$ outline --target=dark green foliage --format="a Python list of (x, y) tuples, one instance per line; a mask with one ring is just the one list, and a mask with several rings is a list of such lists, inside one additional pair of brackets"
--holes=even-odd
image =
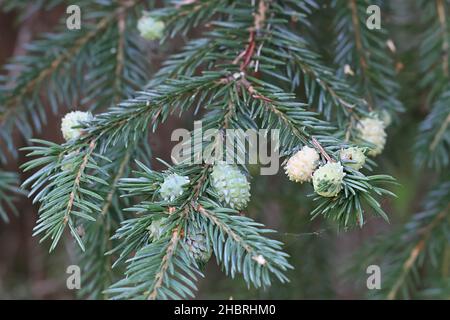
[(422, 78), (419, 84), (422, 88), (428, 89), (427, 100), (429, 104), (434, 102), (437, 97), (441, 95), (446, 88), (446, 82), (448, 82), (449, 72), (449, 55), (450, 27), (447, 20), (448, 13), (450, 9), (448, 1), (422, 1), (418, 1), (418, 8), (422, 13), (420, 22), (423, 27), (419, 45), (419, 70)]
[(40, 143), (42, 146), (28, 147), (23, 149), (31, 151), (28, 156), (38, 156), (39, 158), (29, 161), (24, 167), (24, 171), (28, 171), (37, 167), (43, 167), (25, 181), (23, 186), (31, 185), (32, 189), (30, 196), (34, 196), (34, 202), (40, 202), (39, 219), (34, 230), (34, 235), (44, 233), (43, 241), (48, 238), (52, 239), (51, 252), (56, 246), (67, 226), (83, 251), (85, 250), (83, 242), (76, 229), (78, 219), (90, 221), (96, 221), (95, 216), (101, 212), (100, 202), (104, 199), (92, 187), (96, 184), (109, 185), (103, 178), (89, 174), (90, 169), (99, 172), (103, 176), (107, 174), (98, 166), (98, 162), (103, 157), (94, 153), (95, 140), (88, 145), (81, 145), (79, 149), (68, 153), (64, 153), (64, 148), (56, 144), (38, 140), (32, 140), (36, 143)]
[[(364, 96), (371, 111), (383, 109), (388, 111), (392, 114), (403, 110), (402, 104), (397, 98), (399, 86), (396, 80), (395, 65), (392, 54), (396, 52), (389, 52), (389, 46), (387, 41), (393, 41), (388, 36), (386, 28), (382, 26), (381, 29), (370, 30), (366, 25), (367, 15), (366, 10), (374, 2), (363, 0), (333, 0), (333, 7), (336, 12), (335, 18), (336, 46), (335, 62), (338, 67), (338, 75), (343, 78), (347, 79), (358, 88), (358, 93)], [(345, 66), (349, 66), (353, 75), (345, 73)], [(395, 48), (395, 44), (391, 43), (391, 50)], [(381, 21), (386, 24), (386, 19)]]
[[(147, 75), (146, 57), (136, 41), (135, 25), (141, 6), (138, 1), (131, 1), (121, 8), (113, 1), (104, 1), (101, 5), (89, 0), (78, 4), (83, 7), (83, 27), (79, 30), (68, 31), (65, 25), (65, 19), (61, 20), (61, 25), (58, 33), (44, 34), (38, 39), (26, 45), (27, 55), (16, 58), (4, 67), (13, 77), (8, 76), (0, 77), (0, 143), (5, 146), (10, 153), (17, 155), (12, 139), (12, 130), (17, 128), (24, 137), (28, 139), (33, 135), (33, 130), (40, 132), (47, 123), (45, 108), (46, 103), (50, 104), (52, 112), (56, 113), (61, 107), (72, 108), (78, 105), (95, 110), (99, 108), (103, 110), (129, 96), (142, 86)], [(1, 155), (0, 160), (5, 163), (6, 159)]]
[(10, 172), (0, 171), (0, 216), (3, 221), (8, 222), (9, 220), (7, 213), (7, 211), (11, 211), (17, 214), (17, 212), (14, 206), (13, 202), (16, 197), (20, 192), (18, 188), (19, 180), (17, 174)]
[[(392, 61), (385, 48), (386, 31), (371, 34), (361, 31), (362, 19), (355, 26), (351, 7), (336, 0), (337, 64), (350, 64), (355, 73), (354, 79), (346, 77), (318, 53), (307, 37), (300, 32), (304, 27), (311, 28), (307, 16), (322, 7), (314, 1), (238, 1), (220, 0), (187, 2), (177, 1), (150, 13), (165, 23), (165, 33), (161, 45), (178, 35), (189, 38), (191, 29), (199, 28), (203, 31), (199, 39), (192, 39), (178, 52), (169, 57), (147, 85), (146, 58), (136, 38), (136, 25), (144, 1), (123, 2), (107, 1), (86, 3), (87, 21), (80, 31), (52, 34), (31, 44), (27, 55), (17, 60), (25, 65), (10, 88), (5, 77), (0, 93), (0, 133), (3, 143), (13, 150), (10, 132), (17, 127), (27, 139), (45, 123), (44, 105), (47, 99), (54, 112), (61, 106), (81, 105), (96, 112), (95, 119), (84, 127), (80, 139), (61, 144), (31, 139), (35, 145), (24, 148), (33, 158), (22, 167), (34, 174), (22, 185), (31, 189), (30, 196), (41, 205), (35, 233), (52, 240), (50, 251), (55, 248), (67, 227), (82, 250), (80, 261), (87, 278), (81, 295), (93, 298), (106, 297), (117, 299), (158, 299), (194, 297), (198, 277), (203, 275), (203, 261), (199, 262), (186, 239), (195, 234), (206, 234), (206, 247), (211, 246), (216, 261), (223, 271), (231, 277), (240, 274), (248, 287), (267, 287), (275, 280), (285, 284), (291, 264), (275, 234), (247, 215), (224, 206), (210, 184), (211, 164), (204, 161), (197, 164), (177, 163), (160, 173), (149, 168), (150, 152), (147, 140), (149, 130), (153, 131), (171, 115), (181, 115), (186, 112), (201, 114), (203, 129), (217, 129), (221, 135), (227, 129), (254, 129), (279, 130), (279, 147), (283, 159), (307, 144), (319, 151), (321, 164), (340, 160), (338, 154), (341, 148), (357, 144), (354, 128), (361, 117), (376, 109), (387, 109), (391, 113), (403, 109), (396, 97), (397, 86)], [(381, 197), (394, 195), (383, 187), (395, 179), (383, 174), (366, 176), (364, 171), (375, 167), (375, 161), (369, 161), (361, 173), (346, 166), (343, 190), (334, 198), (319, 198), (311, 217), (323, 216), (344, 229), (365, 224), (367, 211), (389, 220), (378, 202)], [(172, 201), (164, 201), (159, 194), (160, 184), (170, 172), (190, 178), (184, 193)], [(193, 147), (191, 156), (195, 157), (199, 147), (212, 149), (217, 141), (203, 141)], [(151, 236), (149, 228), (160, 220), (161, 237)], [(360, 14), (367, 2), (359, 0), (355, 8)], [(249, 173), (244, 164), (240, 169)], [(358, 65), (363, 59), (368, 65)], [(131, 178), (130, 167), (135, 169)]]
[[(381, 236), (362, 250), (353, 267), (350, 271), (351, 274), (365, 274), (358, 268), (376, 263), (381, 263), (383, 277), (381, 290), (375, 290), (376, 297), (392, 299), (400, 298), (405, 299), (420, 298), (422, 288), (427, 287), (436, 290), (445, 290), (446, 283), (437, 279), (448, 277), (449, 265), (448, 241), (450, 234), (450, 226), (448, 217), (450, 193), (450, 183), (446, 181), (436, 186), (427, 196), (424, 202), (423, 210), (415, 215), (409, 222), (388, 237)], [(430, 293), (433, 290), (424, 290)]]
[[(390, 233), (383, 234), (362, 249), (350, 270), (352, 277), (362, 271), (361, 267), (376, 263), (382, 267), (382, 288), (368, 295), (378, 298), (399, 299), (448, 298), (448, 284), (450, 265), (449, 240), (450, 231), (449, 224), (450, 202), (449, 165), (450, 144), (448, 70), (449, 61), (448, 46), (450, 39), (448, 20), (450, 5), (448, 1), (442, 0), (433, 1), (417, 1), (413, 3), (407, 1), (397, 7), (393, 5), (393, 10), (407, 10), (401, 13), (404, 18), (403, 24), (409, 27), (405, 32), (409, 39), (415, 39), (405, 45), (404, 62), (410, 68), (419, 68), (419, 75), (416, 74), (416, 82), (410, 82), (414, 89), (407, 90), (409, 96), (416, 99), (412, 105), (417, 104), (417, 110), (428, 113), (420, 124), (414, 147), (414, 154), (417, 165), (422, 168), (426, 180), (431, 182), (432, 186), (423, 200), (422, 210), (405, 219), (404, 226), (397, 227)], [(413, 24), (420, 32), (420, 38), (414, 30)], [(413, 90), (417, 90), (418, 94), (413, 94)], [(423, 194), (423, 188), (418, 191)]]
[[(173, 168), (178, 174), (189, 177), (192, 183), (185, 193), (172, 202), (162, 201), (158, 193), (159, 186), (163, 179), (160, 174), (151, 170), (140, 164), (141, 172), (137, 172), (138, 177), (123, 179), (122, 189), (128, 191), (130, 196), (140, 196), (154, 200), (146, 200), (128, 210), (139, 213), (138, 218), (127, 219), (114, 237), (122, 241), (111, 253), (120, 252), (119, 261), (129, 256), (132, 251), (139, 250), (136, 255), (153, 252), (146, 263), (141, 263), (141, 258), (131, 259), (127, 268), (127, 277), (112, 286), (108, 293), (117, 295), (117, 298), (141, 298), (153, 294), (152, 298), (173, 298), (172, 294), (177, 292), (183, 297), (191, 296), (190, 290), (196, 288), (189, 282), (196, 279), (194, 270), (200, 271), (196, 261), (186, 256), (186, 246), (181, 239), (200, 227), (206, 233), (213, 249), (215, 257), (226, 273), (233, 277), (237, 273), (242, 273), (247, 283), (257, 287), (271, 284), (270, 273), (283, 282), (287, 280), (282, 272), (291, 267), (286, 260), (286, 254), (281, 251), (281, 243), (263, 236), (270, 230), (260, 229), (261, 225), (248, 218), (239, 216), (237, 211), (222, 207), (216, 202), (207, 198), (198, 198), (198, 190), (209, 183), (205, 181), (208, 170), (190, 166)], [(171, 256), (175, 268), (181, 268), (181, 274), (191, 275), (188, 280), (183, 278), (181, 282), (174, 279), (165, 280), (159, 284), (156, 291), (154, 287), (162, 273), (172, 269), (170, 266), (166, 267), (160, 262), (166, 251), (160, 252), (162, 246), (166, 249), (173, 248), (175, 256)], [(161, 238), (151, 241), (148, 229), (152, 221), (163, 219)], [(184, 268), (177, 261), (177, 253), (184, 260), (191, 260)], [(255, 259), (261, 254), (268, 262), (260, 266)], [(141, 284), (139, 275), (149, 272), (148, 277), (139, 290)], [(185, 230), (182, 235), (180, 230)], [(179, 277), (178, 273), (173, 277)]]
[(448, 15), (450, 11), (450, 4), (446, 1), (419, 1), (419, 7), (423, 12), (422, 24), (425, 28), (422, 35), (419, 50), (420, 55), (419, 66), (422, 77), (419, 84), (421, 88), (426, 90), (426, 102), (430, 112), (421, 125), (416, 144), (417, 164), (424, 165), (439, 170), (449, 167), (450, 133), (449, 98), (450, 90), (448, 86), (449, 79), (449, 67), (450, 59), (449, 55), (450, 37), (450, 27), (448, 21)]
[(426, 165), (439, 171), (448, 171), (450, 158), (449, 152), (450, 150), (450, 90), (445, 90), (437, 99), (432, 106), (432, 110), (421, 124), (415, 147), (417, 156), (416, 160), (419, 165)]

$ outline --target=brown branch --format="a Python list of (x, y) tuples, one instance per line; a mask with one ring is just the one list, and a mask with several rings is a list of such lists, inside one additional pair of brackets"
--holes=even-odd
[(443, 278), (448, 278), (450, 275), (450, 245), (447, 241), (447, 244), (445, 245), (443, 261), (442, 262), (441, 272)]
[(442, 66), (444, 74), (447, 78), (449, 75), (449, 45), (447, 31), (447, 25), (445, 7), (444, 0), (437, 0), (436, 3), (436, 9), (438, 14), (440, 26), (441, 26), (442, 40)]
[(118, 39), (116, 59), (115, 77), (115, 81), (114, 86), (116, 94), (114, 100), (117, 105), (122, 97), (120, 88), (121, 86), (122, 75), (124, 62), (124, 55), (125, 37), (124, 35), (126, 26), (125, 21), (125, 15), (122, 11), (118, 16), (117, 26), (119, 38)]
[(126, 11), (141, 1), (142, 0), (136, 0), (125, 3), (121, 8), (117, 9), (112, 17), (106, 17), (101, 19), (94, 29), (81, 38), (77, 39), (74, 43), (72, 47), (55, 59), (47, 68), (42, 70), (35, 78), (31, 80), (8, 100), (6, 104), (7, 111), (0, 115), (0, 122), (3, 123), (12, 114), (14, 110), (13, 106), (23, 98), (23, 96), (29, 94), (36, 86), (47, 78), (67, 60), (74, 56), (90, 41), (96, 37), (98, 33), (105, 29), (113, 19)]
[(450, 124), (450, 114), (448, 114), (448, 115), (440, 127), (433, 140), (431, 144), (430, 145), (429, 149), (431, 152), (434, 151), (437, 146), (437, 145), (442, 138), (445, 133), (445, 132)]
[(66, 212), (63, 218), (63, 224), (65, 225), (68, 223), (70, 214), (71, 213), (75, 198), (76, 194), (77, 194), (80, 183), (81, 178), (88, 163), (90, 156), (91, 156), (96, 145), (96, 139), (93, 139), (90, 143), (86, 155), (85, 155), (81, 164), (79, 168), (75, 179), (73, 188), (69, 196), (69, 200), (66, 208)]
[(329, 162), (335, 162), (335, 160), (334, 160), (330, 157), (326, 151), (315, 137), (312, 137), (311, 139), (312, 143), (320, 152), (325, 159)]
[(270, 98), (266, 97), (265, 96), (258, 93), (257, 91), (248, 80), (244, 77), (242, 77), (239, 81), (249, 93), (253, 98), (267, 102), (272, 102), (272, 100)]
[[(184, 235), (184, 231), (180, 224), (173, 232), (172, 237), (167, 248), (166, 253), (162, 259), (161, 263), (161, 267), (155, 278), (155, 283), (151, 291), (148, 296), (148, 300), (155, 300), (159, 289), (163, 284), (164, 276), (167, 271), (169, 267), (169, 263), (172, 258), (174, 254), (175, 249), (178, 242)], [(208, 172), (210, 165), (205, 165), (202, 173), (200, 178), (197, 182), (195, 187), (193, 188), (194, 192), (190, 199), (190, 203), (192, 208), (196, 208), (193, 204), (197, 201), (200, 194), (201, 188), (208, 176)], [(189, 213), (190, 207), (188, 201), (183, 211), (186, 217)], [(173, 214), (177, 209), (173, 207), (169, 207), (169, 214)]]
[(264, 26), (266, 19), (266, 13), (269, 7), (265, 0), (261, 0), (259, 1), (258, 10), (256, 14), (255, 13), (254, 22), (254, 27), (256, 32), (260, 31)]
[(408, 258), (403, 265), (401, 274), (387, 295), (387, 299), (394, 300), (405, 278), (411, 269), (414, 265), (419, 255), (424, 249), (433, 229), (445, 218), (450, 208), (450, 204), (442, 211), (432, 220), (430, 224), (418, 231), (421, 236), (420, 240), (417, 243), (412, 249)]
[[(362, 73), (364, 79), (368, 79), (366, 74), (367, 74), (368, 63), (367, 62), (365, 52), (362, 43), (360, 27), (359, 22), (359, 17), (356, 0), (349, 0), (350, 9), (351, 9), (352, 22), (354, 31), (355, 39), (355, 43), (360, 62)], [(367, 92), (368, 107), (370, 111), (372, 111), (374, 102), (371, 94), (369, 90), (366, 90)]]
[[(256, 40), (255, 42), (256, 35), (264, 26), (266, 18), (266, 13), (268, 9), (268, 5), (265, 0), (260, 0), (259, 2), (258, 9), (254, 16), (254, 23), (253, 27), (249, 31), (249, 37), (248, 44), (245, 50), (238, 55), (233, 61), (233, 64), (237, 64), (242, 58), (244, 60), (240, 67), (240, 71), (245, 71), (249, 65), (254, 55), (256, 46)], [(260, 51), (260, 49), (257, 50)]]
[(320, 82), (320, 83), (329, 94), (338, 102), (346, 108), (347, 108), (349, 112), (353, 112), (354, 110), (355, 105), (352, 104), (346, 101), (338, 95), (335, 90), (331, 87), (329, 83), (320, 79), (320, 75), (319, 77), (316, 72), (307, 65), (301, 62), (300, 59), (297, 59), (299, 64), (300, 64), (302, 69), (307, 73), (312, 76), (317, 80)]
[(153, 288), (148, 296), (148, 300), (155, 300), (157, 297), (158, 291), (161, 287), (163, 283), (165, 275), (169, 267), (170, 261), (174, 254), (175, 249), (180, 238), (180, 232), (178, 229), (173, 231), (172, 236), (167, 249), (166, 253), (162, 259), (160, 271), (156, 274), (155, 281)]
[(108, 210), (111, 205), (115, 191), (116, 191), (118, 182), (121, 177), (122, 177), (126, 167), (129, 161), (131, 151), (127, 150), (124, 157), (123, 158), (116, 175), (111, 185), (111, 189), (108, 194), (104, 205), (101, 212), (102, 215), (106, 215), (106, 214)]
[[(253, 98), (262, 100), (262, 101), (266, 102), (268, 106), (270, 106), (271, 110), (276, 114), (286, 123), (290, 124), (293, 130), (297, 137), (301, 138), (301, 134), (300, 134), (298, 129), (294, 126), (292, 126), (291, 121), (281, 112), (277, 109), (273, 107), (272, 101), (271, 99), (260, 94), (257, 91), (245, 77), (241, 77), (240, 81)], [(324, 149), (316, 138), (312, 137), (311, 140), (312, 144), (318, 149), (325, 159), (329, 162), (336, 162), (328, 154), (325, 149)]]
[(363, 68), (367, 68), (367, 62), (365, 58), (364, 49), (363, 49), (361, 37), (359, 25), (359, 16), (357, 11), (357, 7), (356, 0), (350, 0), (350, 6), (352, 14), (352, 22), (354, 30), (355, 38), (355, 42), (357, 50), (360, 55), (360, 61)]
[(254, 253), (253, 247), (252, 249), (248, 244), (247, 245), (243, 239), (226, 225), (222, 223), (219, 219), (213, 215), (210, 214), (204, 207), (199, 204), (197, 205), (193, 204), (193, 208), (198, 212), (210, 220), (217, 226), (221, 229), (229, 236), (235, 241), (242, 244), (242, 246), (246, 251), (254, 256), (258, 256)]
[(245, 51), (244, 52), (243, 56), (244, 62), (241, 64), (240, 69), (242, 71), (246, 70), (246, 69), (248, 66), (249, 65), (254, 53), (256, 44), (255, 43), (255, 33), (252, 29), (252, 31), (250, 31), (249, 42)]
[(207, 174), (210, 168), (210, 165), (208, 164), (207, 163), (204, 167), (202, 174), (196, 185), (193, 187), (194, 194), (191, 199), (194, 201), (197, 201), (198, 197), (199, 197), (202, 185), (204, 184), (208, 176), (208, 174)]

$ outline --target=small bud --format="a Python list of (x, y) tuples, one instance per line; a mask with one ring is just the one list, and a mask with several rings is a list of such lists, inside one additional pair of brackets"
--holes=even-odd
[(355, 147), (349, 147), (351, 148), (347, 148), (340, 151), (340, 157), (341, 159), (347, 166), (352, 168), (356, 170), (360, 170), (364, 165), (366, 158), (363, 148)]
[(78, 225), (76, 228), (76, 232), (79, 237), (82, 238), (84, 237), (86, 233), (85, 230), (84, 226), (82, 225)]
[(343, 179), (345, 175), (341, 163), (333, 163), (329, 162), (316, 170), (313, 175), (313, 181), (314, 191), (318, 194), (324, 197), (333, 197), (337, 195), (341, 191)]
[(61, 124), (61, 129), (63, 136), (66, 141), (79, 138), (83, 132), (83, 128), (74, 128), (88, 123), (93, 120), (93, 116), (90, 112), (74, 111), (66, 114), (63, 118)]
[(184, 191), (183, 187), (190, 182), (188, 177), (177, 175), (179, 174), (170, 174), (165, 178), (163, 182), (160, 186), (159, 192), (162, 198), (166, 201), (172, 201), (177, 197), (182, 195)]
[(394, 40), (388, 39), (386, 42), (387, 46), (392, 53), (395, 53), (396, 51), (396, 47), (393, 41)]
[(257, 255), (259, 256), (253, 256), (252, 259), (256, 261), (258, 264), (262, 266), (266, 264), (267, 262), (265, 258), (261, 255)]
[(76, 156), (78, 153), (77, 151), (73, 151), (63, 156), (63, 159), (61, 165), (61, 170), (64, 171), (71, 171), (74, 169), (74, 165), (73, 161)]
[(156, 20), (155, 18), (148, 16), (143, 15), (138, 21), (138, 23), (137, 27), (140, 33), (141, 37), (148, 40), (155, 40), (159, 39), (163, 36), (163, 32), (165, 27), (165, 25), (163, 21)]
[(153, 220), (152, 222), (148, 228), (147, 229), (149, 233), (151, 239), (155, 241), (161, 238), (161, 237), (163, 233), (163, 222), (164, 218), (159, 218), (161, 219)]
[(381, 110), (372, 111), (369, 115), (369, 117), (374, 118), (381, 120), (384, 124), (385, 128), (389, 126), (392, 122), (392, 117), (390, 113), (387, 110), (383, 109), (379, 109)]
[(304, 146), (304, 147), (290, 158), (287, 163), (285, 168), (286, 173), (291, 181), (299, 182), (304, 183), (302, 182), (310, 181), (313, 173), (318, 164), (319, 159), (319, 155), (316, 150), (308, 146)]
[(213, 252), (212, 247), (210, 241), (209, 242), (205, 233), (197, 229), (193, 229), (188, 233), (184, 239), (184, 242), (190, 255), (192, 256), (199, 265), (199, 267), (203, 268), (205, 264), (209, 261)]
[(224, 202), (234, 209), (241, 210), (245, 208), (250, 198), (250, 185), (245, 175), (235, 166), (220, 162), (214, 166), (211, 175), (211, 181), (220, 201)]
[(357, 129), (359, 133), (359, 137), (363, 140), (371, 144), (368, 154), (372, 156), (375, 156), (382, 153), (385, 145), (386, 139), (385, 125), (383, 121), (375, 118), (363, 118), (357, 125)]
[(350, 65), (346, 64), (344, 67), (344, 74), (352, 76), (354, 76), (354, 72), (351, 67)]
[(392, 123), (392, 117), (390, 113), (386, 110), (381, 110), (379, 113), (379, 119), (382, 120), (386, 128), (387, 127)]

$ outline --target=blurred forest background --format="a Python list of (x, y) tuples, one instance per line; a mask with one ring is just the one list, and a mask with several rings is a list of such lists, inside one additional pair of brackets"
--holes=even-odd
[[(382, 11), (382, 27), (388, 29), (396, 47), (397, 70), (401, 86), (400, 96), (406, 110), (388, 129), (387, 148), (377, 160), (380, 166), (375, 170), (394, 176), (400, 184), (394, 191), (399, 198), (386, 200), (381, 204), (391, 219), (390, 225), (378, 218), (369, 218), (364, 228), (338, 232), (335, 227), (319, 218), (311, 222), (309, 214), (313, 205), (306, 195), (312, 191), (309, 186), (302, 186), (289, 182), (281, 170), (277, 176), (254, 176), (252, 180), (252, 200), (248, 212), (251, 217), (278, 231), (277, 237), (286, 244), (286, 251), (291, 255), (290, 262), (296, 268), (288, 273), (291, 282), (286, 285), (276, 284), (268, 290), (248, 290), (241, 279), (229, 280), (211, 260), (206, 270), (207, 278), (200, 280), (198, 298), (239, 299), (251, 298), (302, 299), (328, 298), (335, 299), (363, 298), (370, 294), (366, 286), (366, 267), (370, 264), (378, 264), (381, 260), (358, 262), (359, 269), (344, 273), (347, 267), (355, 263), (355, 257), (364, 244), (371, 243), (377, 234), (389, 238), (392, 231), (420, 210), (421, 201), (436, 177), (432, 171), (418, 170), (413, 162), (414, 155), (413, 148), (418, 130), (418, 125), (429, 111), (422, 95), (417, 89), (418, 75), (414, 65), (418, 27), (409, 23), (419, 20), (420, 10), (409, 1), (393, 0), (389, 11)], [(24, 196), (16, 200), (18, 216), (11, 214), (9, 223), (0, 222), (0, 298), (5, 299), (71, 299), (76, 297), (76, 292), (66, 289), (66, 266), (75, 263), (75, 250), (73, 242), (68, 235), (66, 243), (58, 247), (55, 253), (48, 255), (48, 245), (39, 245), (38, 239), (31, 236), (33, 227), (37, 218), (37, 208)], [(35, 12), (31, 3), (26, 12), (26, 17), (18, 17), (23, 11), (0, 12), (0, 65), (5, 64), (10, 58), (24, 53), (24, 44), (37, 37), (40, 33), (53, 30), (65, 13), (65, 6), (57, 6), (48, 11), (40, 10)], [(166, 122), (148, 139), (154, 154), (168, 161), (171, 148), (170, 133), (175, 128), (188, 127), (192, 120), (188, 114), (183, 119), (173, 118)], [(177, 38), (161, 47), (154, 43), (141, 41), (148, 50), (149, 76), (156, 71), (167, 55), (179, 49), (186, 41), (182, 38)], [(37, 137), (57, 142), (63, 142), (59, 127), (61, 116), (67, 112), (62, 108), (59, 114), (49, 113), (48, 123)], [(8, 155), (7, 171), (19, 171), (18, 167), (25, 161), (24, 153), (20, 152), (17, 160)], [(313, 16), (314, 21), (325, 25), (329, 24), (326, 7)], [(26, 141), (18, 133), (15, 138), (18, 146), (26, 146)], [(317, 35), (317, 42), (328, 43), (327, 34), (323, 33)], [(160, 164), (154, 161), (155, 168), (161, 168)], [(331, 52), (322, 52), (330, 57)], [(27, 177), (22, 174), (21, 181)]]

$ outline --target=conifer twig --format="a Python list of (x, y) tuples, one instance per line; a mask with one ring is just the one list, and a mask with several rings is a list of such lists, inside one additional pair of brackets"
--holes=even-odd
[(414, 265), (419, 255), (424, 249), (427, 241), (431, 233), (436, 226), (439, 225), (440, 221), (446, 218), (447, 214), (450, 209), (450, 204), (442, 211), (432, 220), (430, 224), (420, 230), (421, 238), (413, 248), (410, 253), (407, 260), (403, 263), (402, 272), (395, 283), (392, 288), (387, 295), (387, 299), (391, 300), (395, 299), (400, 288), (406, 276), (411, 269)]

